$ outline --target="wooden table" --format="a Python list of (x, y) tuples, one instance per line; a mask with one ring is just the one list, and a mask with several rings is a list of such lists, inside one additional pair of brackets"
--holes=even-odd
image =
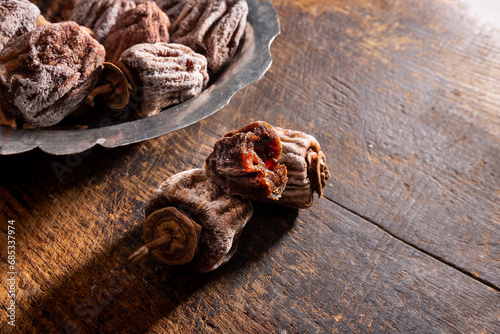
[[(37, 151), (0, 158), (1, 241), (1, 332), (8, 331), (8, 259), (6, 242), (9, 220), (15, 220), (16, 244), (16, 329), (24, 333), (281, 333), (500, 333), (500, 31), (475, 21), (464, 7), (450, 0), (365, 1), (273, 0), (281, 21), (282, 34), (272, 43), (273, 65), (263, 79), (239, 92), (225, 109), (195, 125), (157, 139), (113, 150), (99, 148), (80, 154), (56, 157)], [(237, 253), (228, 264), (209, 274), (196, 274), (179, 267), (169, 267), (151, 259), (135, 267), (126, 260), (141, 243), (144, 204), (157, 185), (174, 173), (202, 166), (213, 145), (223, 134), (256, 120), (311, 133), (320, 141), (332, 173), (323, 198), (316, 200), (310, 209), (297, 210), (256, 203), (254, 216), (245, 229)], [(61, 174), (55, 166), (66, 166)]]

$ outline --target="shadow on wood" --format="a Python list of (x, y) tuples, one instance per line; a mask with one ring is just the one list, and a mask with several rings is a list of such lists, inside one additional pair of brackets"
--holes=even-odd
[[(26, 319), (34, 322), (22, 321), (19, 325), (31, 330), (36, 329), (40, 332), (55, 332), (76, 333), (99, 332), (103, 333), (120, 332), (145, 332), (162, 319), (167, 318), (175, 322), (194, 322), (205, 321), (198, 314), (207, 314), (200, 301), (190, 297), (197, 291), (226, 276), (239, 275), (241, 270), (259, 259), (283, 237), (292, 226), (298, 214), (298, 210), (273, 206), (273, 210), (266, 204), (255, 203), (255, 214), (246, 227), (240, 240), (239, 248), (234, 256), (227, 264), (212, 272), (205, 274), (191, 272), (181, 267), (170, 267), (150, 258), (137, 266), (128, 263), (127, 258), (142, 242), (142, 226), (136, 228), (126, 237), (121, 238), (113, 245), (93, 257), (91, 261), (62, 278), (41, 298), (33, 298), (28, 310), (23, 310)], [(173, 316), (179, 306), (184, 310), (179, 314), (187, 319), (179, 319)], [(190, 320), (188, 309), (200, 309)]]

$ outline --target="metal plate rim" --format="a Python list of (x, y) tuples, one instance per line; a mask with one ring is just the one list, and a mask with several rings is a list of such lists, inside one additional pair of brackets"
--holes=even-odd
[(38, 148), (47, 153), (55, 155), (64, 155), (80, 153), (98, 145), (107, 148), (113, 148), (127, 145), (155, 138), (186, 127), (214, 114), (228, 104), (233, 96), (240, 90), (257, 81), (266, 73), (272, 64), (271, 45), (273, 41), (280, 32), (280, 25), (278, 15), (274, 7), (269, 1), (247, 0), (249, 8), (245, 38), (242, 48), (222, 75), (206, 90), (196, 97), (174, 107), (166, 109), (159, 114), (151, 117), (108, 126), (83, 130), (43, 130), (13, 129), (0, 125), (0, 155), (9, 155), (22, 153)]

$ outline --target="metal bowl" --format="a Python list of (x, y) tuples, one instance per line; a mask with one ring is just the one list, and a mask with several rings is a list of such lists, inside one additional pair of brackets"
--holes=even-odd
[(151, 139), (180, 129), (195, 123), (215, 113), (228, 104), (233, 95), (238, 91), (261, 78), (269, 68), (271, 64), (270, 46), (273, 40), (280, 32), (278, 16), (273, 6), (267, 1), (247, 0), (249, 8), (248, 21), (242, 46), (232, 61), (219, 77), (212, 82), (209, 87), (198, 96), (183, 103), (167, 109), (156, 115), (148, 118), (127, 121), (116, 124), (116, 119), (112, 119), (104, 112), (100, 115), (94, 128), (77, 130), (17, 129), (0, 126), (0, 154), (4, 155), (21, 153), (38, 147), (48, 153), (58, 155), (79, 153), (93, 147), (97, 144), (109, 148), (118, 147)]

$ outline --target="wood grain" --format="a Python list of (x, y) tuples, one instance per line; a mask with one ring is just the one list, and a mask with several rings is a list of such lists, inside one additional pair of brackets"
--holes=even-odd
[[(495, 286), (500, 286), (500, 203), (499, 199), (500, 179), (500, 95), (500, 37), (499, 32), (477, 27), (467, 21), (463, 10), (448, 1), (392, 2), (376, 1), (364, 5), (355, 1), (351, 8), (338, 9), (340, 1), (330, 6), (309, 4), (308, 11), (318, 14), (315, 20), (300, 21), (302, 24), (287, 24), (298, 19), (283, 22), (283, 34), (277, 41), (275, 67), (259, 86), (279, 97), (272, 109), (282, 115), (285, 126), (295, 126), (315, 133), (324, 144), (334, 170), (330, 190), (325, 194), (337, 203), (380, 225), (395, 235), (459, 268), (475, 275)], [(296, 50), (296, 54), (290, 58), (287, 50)], [(280, 80), (281, 73), (287, 73), (286, 80)], [(301, 87), (300, 92), (293, 91), (292, 87)]]
[[(360, 1), (274, 0), (283, 30), (272, 46), (274, 64), (262, 80), (238, 93), (224, 110), (190, 127), (147, 142), (111, 150), (96, 148), (81, 154), (57, 157), (35, 151), (13, 156), (1, 156), (0, 199), (0, 269), (2, 301), (7, 301), (7, 259), (5, 243), (8, 219), (16, 219), (18, 286), (16, 330), (5, 324), (7, 303), (0, 308), (1, 332), (40, 333), (381, 333), (500, 333), (500, 113), (500, 31), (479, 25), (454, 0)], [(313, 134), (323, 146), (332, 174), (324, 196), (309, 209), (299, 211), (256, 202), (254, 215), (243, 234), (238, 252), (228, 264), (203, 276), (178, 267), (167, 267), (152, 259), (133, 267), (126, 259), (141, 243), (144, 203), (157, 185), (174, 173), (202, 166), (215, 141), (224, 134), (256, 119)]]

